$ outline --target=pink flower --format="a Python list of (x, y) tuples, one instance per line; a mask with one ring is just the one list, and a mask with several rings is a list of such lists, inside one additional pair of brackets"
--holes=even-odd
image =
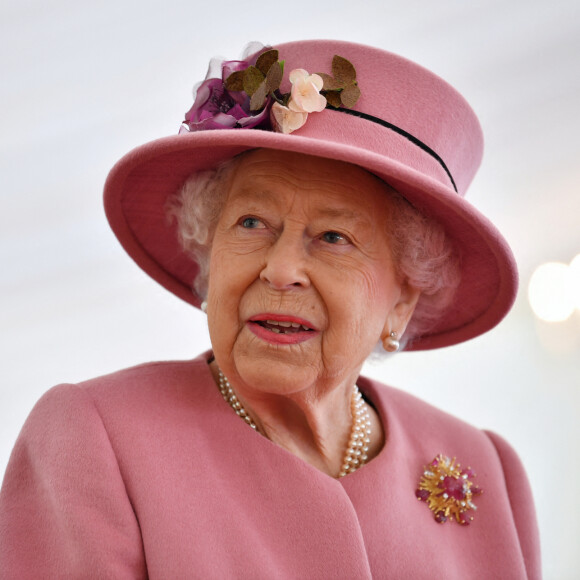
[(315, 74), (310, 75), (305, 69), (295, 69), (289, 73), (289, 79), (292, 84), (291, 94), (291, 98), (288, 104), (289, 109), (298, 112), (309, 113), (316, 112), (320, 112), (325, 109), (327, 102), (325, 97), (318, 92), (323, 88), (323, 80), (319, 75)]
[(287, 134), (291, 133), (304, 125), (308, 117), (308, 113), (300, 111), (295, 111), (276, 102), (272, 106), (270, 113), (270, 117), (272, 125), (275, 131)]
[(279, 103), (274, 103), (271, 110), (270, 117), (272, 125), (275, 131), (287, 134), (291, 133), (304, 125), (309, 113), (323, 111), (327, 103), (326, 98), (319, 93), (323, 86), (323, 79), (317, 74), (310, 75), (305, 69), (295, 69), (288, 74), (292, 87), (287, 107)]

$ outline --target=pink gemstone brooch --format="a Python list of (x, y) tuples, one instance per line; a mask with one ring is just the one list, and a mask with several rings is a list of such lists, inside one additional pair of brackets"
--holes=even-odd
[(421, 501), (425, 501), (430, 509), (434, 512), (434, 517), (437, 522), (444, 523), (453, 516), (460, 525), (468, 525), (474, 518), (466, 512), (478, 509), (472, 500), (474, 496), (481, 494), (482, 490), (471, 481), (476, 476), (471, 468), (461, 469), (455, 458), (451, 459), (440, 453), (429, 465), (425, 466), (418, 488), (415, 493), (417, 498)]

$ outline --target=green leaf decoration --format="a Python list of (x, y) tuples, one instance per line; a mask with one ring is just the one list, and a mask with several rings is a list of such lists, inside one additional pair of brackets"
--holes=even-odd
[(322, 78), (323, 82), (323, 86), (322, 91), (331, 91), (338, 90), (342, 88), (342, 84), (331, 76), (325, 73), (316, 73)]
[(256, 92), (264, 80), (265, 76), (262, 72), (253, 66), (249, 66), (244, 72), (243, 83), (243, 88), (246, 93), (251, 96)]
[(256, 63), (256, 68), (266, 76), (273, 64), (278, 61), (278, 50), (272, 49), (264, 53), (259, 56)]
[(244, 71), (236, 71), (229, 75), (225, 82), (225, 86), (228, 91), (243, 91), (244, 89), (243, 81), (244, 77)]
[(265, 81), (266, 88), (268, 93), (274, 92), (279, 88), (282, 81), (283, 75), (283, 69), (280, 63), (276, 60), (270, 67), (267, 73)]
[(352, 84), (340, 92), (340, 100), (343, 106), (347, 108), (352, 108), (356, 104), (361, 94), (361, 92), (355, 80), (355, 84)]
[(343, 88), (356, 81), (356, 70), (350, 61), (338, 55), (334, 55), (332, 63), (332, 73), (336, 80), (341, 83)]
[(267, 89), (265, 81), (258, 88), (252, 95), (250, 101), (250, 111), (259, 111), (263, 106), (266, 98), (269, 92)]
[(327, 103), (331, 106), (335, 108), (338, 108), (342, 106), (341, 98), (340, 96), (340, 92), (338, 91), (332, 91), (324, 94), (325, 98), (327, 99)]
[(332, 70), (333, 76), (323, 73), (317, 73), (323, 79), (323, 87), (321, 92), (326, 98), (329, 105), (335, 108), (342, 107), (350, 108), (354, 107), (360, 96), (361, 92), (357, 84), (356, 77), (356, 71), (351, 62), (342, 57), (335, 55), (332, 62)]

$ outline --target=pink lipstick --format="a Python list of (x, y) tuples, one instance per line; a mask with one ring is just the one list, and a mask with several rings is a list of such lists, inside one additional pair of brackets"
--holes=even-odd
[(248, 327), (255, 335), (264, 340), (273, 344), (295, 344), (303, 342), (318, 334), (318, 330), (307, 320), (293, 316), (269, 313), (264, 313), (253, 317), (248, 322)]

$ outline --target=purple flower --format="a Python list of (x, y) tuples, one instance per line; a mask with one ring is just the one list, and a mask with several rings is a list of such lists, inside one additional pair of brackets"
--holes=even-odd
[[(270, 128), (270, 118), (271, 98), (267, 99), (263, 109), (255, 112), (250, 111), (250, 98), (242, 91), (228, 91), (225, 86), (225, 81), (233, 72), (246, 69), (250, 65), (255, 63), (258, 56), (264, 49), (246, 60), (238, 61), (224, 61), (221, 65), (221, 78), (208, 78), (200, 84), (196, 92), (194, 104), (186, 114), (184, 123), (179, 132), (193, 132), (207, 130), (233, 128)], [(211, 66), (208, 77), (212, 74)]]

